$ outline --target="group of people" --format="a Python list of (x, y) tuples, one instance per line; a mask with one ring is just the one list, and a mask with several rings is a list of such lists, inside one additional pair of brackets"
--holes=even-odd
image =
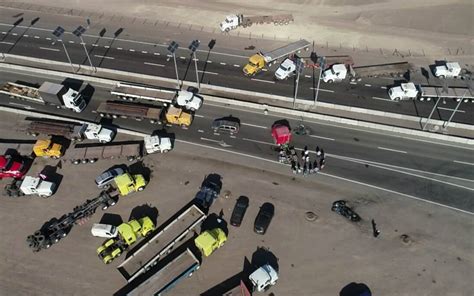
[(279, 158), (279, 162), (289, 164), (291, 165), (291, 169), (294, 174), (301, 174), (305, 175), (312, 174), (316, 173), (324, 168), (325, 164), (325, 157), (324, 150), (317, 145), (315, 151), (316, 157), (312, 162), (310, 156), (310, 151), (308, 150), (308, 146), (305, 146), (301, 153), (301, 158), (299, 158), (294, 146), (283, 145), (280, 147)]

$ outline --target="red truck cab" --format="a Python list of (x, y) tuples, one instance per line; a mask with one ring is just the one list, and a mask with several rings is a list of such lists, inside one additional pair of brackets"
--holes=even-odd
[(26, 173), (27, 172), (27, 168), (25, 162), (21, 157), (15, 158), (10, 155), (0, 155), (0, 179), (6, 178), (10, 178), (21, 179)]
[(272, 125), (272, 136), (276, 145), (280, 145), (279, 146), (287, 144), (291, 141), (291, 135), (292, 137), (291, 131), (289, 127), (285, 125), (275, 123), (277, 124)]

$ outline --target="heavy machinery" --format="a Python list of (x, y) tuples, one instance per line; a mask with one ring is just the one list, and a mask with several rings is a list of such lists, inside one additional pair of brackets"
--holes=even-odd
[(286, 57), (293, 53), (298, 53), (302, 50), (308, 50), (310, 43), (306, 40), (303, 39), (279, 48), (268, 52), (261, 51), (251, 56), (247, 65), (243, 69), (244, 74), (248, 76), (253, 76), (259, 72), (267, 66), (270, 66), (277, 61), (283, 57)]
[(434, 100), (438, 98), (442, 98), (453, 99), (459, 102), (461, 99), (465, 102), (474, 101), (474, 96), (473, 92), (470, 88), (454, 87), (447, 87), (447, 88), (432, 86), (427, 86), (415, 85), (412, 81), (407, 83), (401, 83), (400, 86), (396, 86), (389, 89), (388, 92), (390, 99), (395, 101), (402, 100), (412, 100), (429, 101)]
[(114, 181), (119, 192), (121, 196), (125, 196), (131, 193), (144, 190), (144, 189), (146, 185), (146, 181), (143, 175), (138, 174), (134, 175), (132, 175), (129, 173), (125, 173), (116, 177), (115, 176)]
[(26, 241), (33, 252), (38, 252), (44, 249), (48, 249), (54, 244), (59, 242), (62, 238), (66, 237), (69, 232), (74, 225), (80, 223), (94, 214), (97, 208), (101, 207), (104, 210), (116, 204), (117, 198), (114, 194), (114, 192), (108, 191), (102, 191), (98, 197), (88, 200), (81, 205), (75, 207), (73, 211), (60, 217), (59, 219), (54, 218), (44, 224), (42, 228), (27, 237)]
[(56, 158), (54, 159), (60, 158), (63, 154), (63, 147), (61, 144), (57, 143), (51, 139), (41, 139), (37, 140), (33, 147), (33, 153), (38, 157), (45, 157)]
[(141, 158), (143, 154), (142, 152), (142, 148), (140, 143), (116, 143), (113, 145), (81, 146), (77, 145), (73, 148), (69, 148), (65, 153), (63, 157), (64, 160), (69, 161), (74, 164), (79, 164), (94, 163), (100, 159), (119, 159), (124, 157), (130, 162)]
[(129, 283), (152, 268), (160, 260), (183, 243), (193, 236), (196, 229), (206, 217), (206, 214), (195, 205), (185, 208), (169, 219), (165, 223), (159, 227), (158, 232), (151, 237), (139, 248), (133, 251), (123, 263), (118, 266), (118, 270)]
[(14, 98), (47, 105), (52, 105), (61, 108), (69, 109), (78, 113), (82, 112), (86, 106), (86, 102), (80, 93), (63, 85), (49, 82), (45, 82), (38, 88), (24, 84), (8, 82), (0, 87), (0, 92)]
[(98, 257), (106, 264), (111, 263), (114, 259), (118, 257), (124, 252), (139, 239), (140, 236), (144, 237), (148, 235), (155, 229), (155, 225), (149, 217), (144, 217), (138, 220), (132, 220), (128, 222), (120, 224), (117, 228), (117, 236), (107, 240), (97, 250)]
[(252, 24), (264, 24), (264, 23), (268, 24), (273, 23), (275, 26), (280, 25), (287, 25), (295, 20), (291, 14), (286, 14), (270, 16), (271, 15), (256, 16), (252, 16), (248, 17), (241, 14), (237, 15), (228, 15), (223, 22), (220, 23), (220, 28), (222, 32), (228, 32), (231, 30), (235, 29), (240, 26), (244, 27), (244, 28), (252, 26)]
[(204, 256), (208, 257), (210, 255), (216, 250), (222, 246), (223, 246), (227, 239), (227, 237), (223, 230), (219, 228), (216, 228), (211, 230), (207, 230), (200, 234), (194, 241), (196, 246)]
[(85, 124), (79, 125), (75, 123), (69, 122), (45, 121), (31, 121), (25, 128), (26, 133), (33, 136), (45, 135), (52, 136), (61, 136), (76, 141), (81, 141), (84, 139), (96, 140), (102, 143), (108, 143), (114, 138), (115, 132), (110, 129), (106, 128), (99, 124)]
[(0, 179), (7, 178), (21, 179), (26, 173), (28, 169), (25, 158), (21, 156), (4, 155), (0, 155)]
[(10, 197), (28, 196), (35, 195), (46, 198), (50, 197), (55, 192), (57, 185), (52, 182), (44, 180), (38, 177), (27, 176), (22, 180), (16, 180), (10, 184), (5, 186), (5, 194)]
[(145, 151), (149, 154), (155, 153), (157, 152), (162, 153), (166, 153), (172, 149), (172, 143), (170, 138), (168, 137), (161, 137), (156, 135), (154, 136), (146, 136), (144, 137), (144, 141)]
[(164, 104), (164, 106), (173, 105), (177, 105), (191, 111), (197, 111), (202, 105), (203, 99), (200, 95), (188, 90), (179, 90), (160, 88), (156, 88), (145, 85), (137, 85), (118, 82), (115, 87), (111, 90), (111, 94), (116, 96), (121, 99), (129, 101), (142, 100), (153, 102), (159, 102)]

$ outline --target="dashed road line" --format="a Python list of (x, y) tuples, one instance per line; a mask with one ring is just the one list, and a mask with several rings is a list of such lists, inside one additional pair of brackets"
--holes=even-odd
[(390, 151), (400, 153), (407, 154), (407, 152), (405, 151), (393, 149), (382, 147), (381, 146), (377, 147), (378, 149)]
[(461, 164), (469, 165), (474, 166), (474, 163), (472, 163), (461, 161), (454, 160), (453, 162)]
[(12, 33), (13, 36), (17, 36), (19, 34), (15, 33)]
[(24, 34), (23, 37), (29, 37), (29, 35), (28, 34)]
[(232, 135), (231, 135), (228, 137), (235, 139), (236, 139), (236, 136)]
[(168, 59), (169, 58), (173, 57), (173, 55), (167, 54)]
[(206, 63), (210, 63), (209, 64), (213, 62), (211, 60), (207, 60)]
[(312, 76), (310, 75), (305, 75), (306, 78), (312, 78)]
[(133, 49), (129, 49), (130, 52), (135, 52), (135, 50)]
[(160, 56), (160, 53), (154, 52), (156, 53), (152, 53), (155, 55)]
[(112, 60), (116, 58), (101, 55), (94, 55), (95, 57), (108, 59)]
[[(436, 107), (439, 109), (450, 111), (454, 111), (454, 109), (442, 107)], [(458, 109), (457, 111), (456, 109), (456, 112), (465, 113), (465, 111), (463, 110)]]
[(67, 41), (72, 44), (76, 42), (73, 41)]
[(371, 87), (373, 85), (369, 84), (363, 84), (367, 87)]
[(144, 62), (145, 65), (148, 65), (160, 67), (165, 67), (165, 65), (161, 64), (154, 63), (148, 62)]
[(204, 133), (204, 130), (199, 129), (198, 132), (200, 133)]
[(356, 82), (350, 82), (350, 84), (354, 85), (358, 85), (357, 84)]
[(40, 49), (52, 51), (58, 52), (61, 50), (53, 48), (39, 47)]
[[(333, 93), (336, 91), (332, 90), (322, 89), (320, 87), (319, 91), (328, 92)], [(310, 87), (311, 90), (315, 90), (318, 88)]]
[(140, 51), (144, 54), (147, 54), (149, 52), (145, 51)]
[(262, 70), (263, 72), (267, 72), (269, 70), (264, 68)]
[(380, 100), (392, 102), (396, 103), (398, 101), (391, 100), (391, 99), (376, 97), (372, 97), (372, 99)]
[(240, 67), (240, 65), (235, 64), (232, 66), (236, 67)]
[(201, 70), (198, 70), (198, 72), (199, 72), (212, 75), (219, 75), (219, 73), (206, 71), (205, 72)]
[(40, 39), (40, 36), (34, 36), (35, 39)]
[(268, 129), (268, 127), (264, 126), (257, 125), (246, 123), (241, 123), (241, 125), (249, 126), (254, 127), (265, 129)]
[(222, 62), (220, 62), (220, 65), (226, 65), (226, 63)]
[(92, 44), (93, 47), (98, 47), (98, 44)]
[(13, 42), (1, 41), (0, 42), (0, 43), (4, 44), (13, 45), (14, 43)]
[(200, 118), (204, 118), (205, 116), (197, 114), (196, 114), (193, 116)]
[(185, 57), (181, 56), (178, 58), (185, 60), (187, 58)]
[(310, 137), (322, 139), (331, 141), (335, 141), (335, 139), (326, 137), (319, 136), (313, 135), (309, 135)]
[(379, 87), (382, 89), (388, 89), (386, 88), (388, 87), (384, 86)]
[(46, 40), (51, 41), (49, 40), (53, 40), (49, 37), (46, 37)]
[(263, 80), (261, 79), (251, 78), (251, 80), (261, 82), (269, 83), (274, 84), (275, 82), (276, 81)]
[(124, 48), (118, 47), (117, 50), (122, 50)]
[(107, 49), (111, 47), (107, 45), (105, 45), (105, 46), (103, 47)]

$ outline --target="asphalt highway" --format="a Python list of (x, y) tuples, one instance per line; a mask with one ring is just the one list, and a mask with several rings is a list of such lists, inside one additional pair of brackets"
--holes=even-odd
[[(90, 35), (84, 35), (85, 45), (94, 66), (172, 78), (176, 78), (173, 59), (166, 49), (169, 40), (160, 40), (159, 32), (157, 32), (156, 42), (134, 40), (120, 36), (115, 37), (109, 33), (103, 36), (91, 30)], [(283, 81), (275, 81), (272, 76), (278, 65), (274, 66), (252, 78), (243, 76), (242, 69), (253, 51), (241, 51), (222, 49), (207, 49), (208, 40), (202, 40), (202, 45), (197, 54), (199, 78), (202, 83), (271, 94), (292, 97), (296, 86), (296, 77)], [(388, 98), (387, 88), (401, 81), (390, 78), (380, 78), (378, 79), (367, 79), (357, 82), (345, 82), (334, 84), (321, 83), (318, 97), (318, 101), (415, 116), (428, 117), (435, 103), (414, 101), (394, 102)], [(0, 24), (0, 52), (65, 62), (67, 61), (62, 44), (56, 41), (51, 34), (52, 28), (19, 25), (13, 28), (11, 24)], [(308, 68), (299, 77), (298, 99), (315, 100), (319, 70)], [(180, 47), (176, 53), (179, 77), (189, 81), (196, 81), (195, 70), (188, 47)], [(64, 34), (63, 41), (74, 65), (88, 65), (88, 61), (79, 39), (71, 34)], [(452, 120), (456, 122), (472, 124), (474, 120), (472, 114), (474, 107), (472, 103), (463, 103)], [(457, 104), (452, 100), (445, 100), (438, 107), (432, 118), (448, 120)], [(219, 39), (221, 35), (216, 35), (216, 45), (226, 40)], [(301, 54), (309, 56), (309, 52)]]
[[(474, 189), (474, 164), (473, 149), (451, 144), (397, 136), (386, 133), (376, 133), (371, 131), (313, 121), (303, 121), (280, 114), (264, 115), (254, 110), (225, 106), (205, 101), (204, 106), (196, 113), (194, 122), (187, 131), (177, 127), (165, 128), (166, 133), (172, 134), (177, 140), (176, 146), (181, 140), (207, 146), (211, 149), (219, 149), (263, 160), (277, 161), (278, 155), (274, 148), (270, 127), (276, 120), (287, 119), (292, 128), (302, 124), (309, 130), (309, 134), (302, 136), (294, 135), (293, 143), (300, 151), (304, 146), (308, 146), (313, 160), (316, 145), (325, 150), (327, 159), (326, 166), (321, 174), (328, 175), (394, 191), (411, 198), (418, 198), (470, 212), (474, 211), (473, 193)], [(1, 105), (69, 117), (96, 121), (146, 133), (164, 129), (159, 125), (154, 125), (147, 122), (128, 119), (105, 120), (93, 112), (100, 102), (112, 99), (108, 88), (98, 85), (90, 85), (85, 82), (74, 87), (83, 91), (85, 95), (92, 97), (85, 111), (79, 114), (10, 98), (0, 94)], [(213, 120), (225, 116), (237, 117), (241, 123), (241, 131), (234, 136), (223, 133), (215, 133), (209, 128)], [(33, 75), (23, 75), (12, 73), (0, 72), (0, 82), (13, 81), (26, 81), (39, 84), (45, 80), (62, 82), (50, 77), (37, 78)], [(318, 174), (305, 177), (318, 179)]]

